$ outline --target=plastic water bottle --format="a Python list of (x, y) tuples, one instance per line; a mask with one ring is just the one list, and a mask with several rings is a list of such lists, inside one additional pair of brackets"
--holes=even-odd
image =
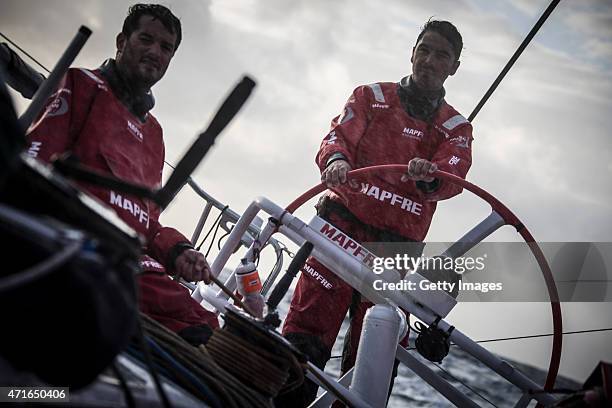
[(247, 261), (247, 259), (242, 259), (241, 263), (235, 271), (235, 275), (237, 283), (237, 287), (238, 291), (243, 297), (242, 301), (250, 311), (254, 313), (255, 317), (259, 318), (263, 318), (265, 303), (264, 299), (260, 292), (262, 288), (262, 286), (255, 263)]

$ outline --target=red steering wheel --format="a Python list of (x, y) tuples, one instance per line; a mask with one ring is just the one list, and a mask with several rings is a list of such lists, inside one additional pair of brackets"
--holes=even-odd
[[(549, 366), (544, 390), (549, 391), (553, 389), (559, 368), (562, 348), (562, 319), (558, 293), (550, 267), (542, 251), (531, 234), (522, 222), (500, 201), (483, 189), (455, 175), (438, 170), (431, 176), (459, 185), (489, 203), (494, 211), (498, 213), (507, 225), (513, 226), (526, 242), (537, 261), (544, 278), (548, 291), (551, 307), (553, 327), (553, 340)], [(354, 176), (363, 175), (374, 172), (387, 171), (404, 172), (407, 165), (395, 164), (366, 167), (350, 171), (347, 176)], [(303, 204), (326, 189), (323, 184), (318, 184), (307, 191), (286, 207), (287, 212), (292, 213)]]

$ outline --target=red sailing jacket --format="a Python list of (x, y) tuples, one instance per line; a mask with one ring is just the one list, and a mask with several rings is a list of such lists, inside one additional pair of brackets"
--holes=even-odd
[[(98, 72), (81, 69), (70, 69), (55, 95), (51, 98), (42, 115), (28, 130), (29, 154), (48, 162), (54, 154), (69, 151), (75, 154), (82, 164), (100, 172), (109, 174), (123, 180), (152, 188), (160, 186), (164, 156), (164, 146), (161, 126), (151, 114), (147, 115), (144, 124), (116, 98), (107, 82)], [(177, 243), (190, 242), (187, 238), (173, 228), (163, 227), (158, 221), (160, 213), (159, 208), (151, 202), (104, 188), (83, 184), (83, 188), (116, 211), (123, 220), (146, 239), (146, 253), (165, 265), (170, 251)], [(143, 263), (144, 270), (148, 264)]]
[[(472, 125), (444, 100), (430, 123), (411, 117), (403, 108), (397, 93), (399, 83), (376, 83), (356, 88), (346, 104), (343, 113), (332, 120), (331, 130), (323, 140), (316, 161), (322, 172), (333, 153), (342, 153), (348, 160), (353, 169), (382, 164), (407, 164), (410, 159), (417, 157), (429, 160), (437, 164), (439, 169), (465, 178), (471, 162)], [(380, 173), (358, 179), (361, 188), (355, 189), (346, 184), (332, 190), (329, 194), (333, 200), (340, 202), (364, 223), (421, 242), (425, 237), (431, 222), (437, 201), (449, 198), (460, 193), (462, 188), (442, 181), (436, 190), (428, 194), (417, 188), (414, 181), (400, 182), (401, 173)]]

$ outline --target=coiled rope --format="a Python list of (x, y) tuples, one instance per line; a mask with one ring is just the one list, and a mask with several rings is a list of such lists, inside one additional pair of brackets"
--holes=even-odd
[[(162, 367), (175, 383), (187, 390), (198, 398), (209, 403), (217, 399), (223, 407), (240, 408), (244, 407), (251, 408), (268, 408), (272, 406), (269, 398), (264, 397), (261, 393), (242, 383), (233, 375), (217, 363), (205, 346), (193, 347), (180, 337), (146, 315), (141, 314), (145, 333), (169, 355), (173, 361), (159, 354), (153, 355), (155, 363)], [(178, 370), (176, 364), (181, 366), (204, 384), (214, 395), (203, 395), (202, 391), (195, 387), (192, 381)]]
[(224, 315), (226, 323), (224, 329), (215, 331), (206, 346), (215, 361), (223, 368), (243, 382), (247, 383), (268, 397), (273, 397), (292, 390), (301, 385), (304, 379), (302, 367), (293, 353), (287, 346), (270, 334), (263, 327), (259, 327), (259, 323), (247, 317), (243, 317), (231, 312)]

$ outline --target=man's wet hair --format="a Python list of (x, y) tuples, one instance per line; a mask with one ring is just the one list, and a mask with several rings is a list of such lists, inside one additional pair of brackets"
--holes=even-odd
[(446, 39), (451, 45), (454, 51), (457, 61), (459, 59), (463, 46), (462, 36), (454, 25), (448, 21), (430, 20), (421, 28), (421, 31), (416, 41), (415, 47), (427, 31), (432, 31), (437, 33)]
[(124, 21), (122, 29), (122, 33), (128, 37), (136, 30), (139, 28), (139, 20), (144, 15), (150, 16), (160, 21), (168, 31), (176, 35), (175, 50), (179, 47), (182, 37), (181, 24), (179, 19), (165, 6), (154, 4), (135, 4), (129, 7), (127, 16)]

